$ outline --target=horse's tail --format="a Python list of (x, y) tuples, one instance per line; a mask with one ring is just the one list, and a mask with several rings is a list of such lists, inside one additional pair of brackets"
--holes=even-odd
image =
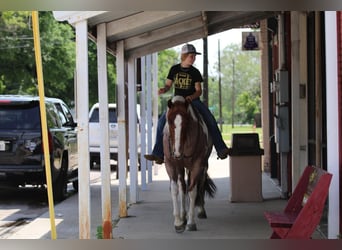
[(206, 174), (205, 183), (204, 185), (206, 194), (208, 194), (210, 198), (214, 198), (214, 197), (216, 193), (217, 188), (215, 184), (212, 179), (211, 179), (207, 173)]

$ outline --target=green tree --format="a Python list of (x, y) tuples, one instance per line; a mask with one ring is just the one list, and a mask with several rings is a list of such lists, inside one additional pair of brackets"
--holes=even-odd
[[(94, 103), (98, 102), (98, 88), (97, 55), (97, 47), (95, 42), (89, 40), (88, 44), (88, 48), (89, 78), (89, 106), (91, 107)], [(116, 64), (115, 66), (116, 61), (114, 56), (108, 53), (107, 54), (107, 70), (108, 92), (108, 102), (112, 103), (116, 103), (116, 86), (117, 88), (116, 81)]]
[(256, 93), (252, 91), (243, 91), (238, 97), (236, 101), (237, 111), (237, 117), (236, 117), (238, 121), (241, 121), (241, 123), (249, 124), (253, 124), (254, 122), (254, 117), (256, 113), (260, 113), (260, 99), (261, 99), (260, 95), (260, 91)]
[[(167, 50), (160, 51), (158, 54), (158, 87), (163, 87), (165, 84), (165, 82), (171, 66), (180, 62), (180, 56), (178, 52), (176, 50), (172, 49), (165, 49)], [(164, 112), (166, 109), (167, 104), (167, 100), (170, 99), (173, 95), (173, 89), (170, 89), (168, 93), (161, 95), (159, 99), (159, 109), (160, 113)]]
[[(231, 44), (223, 49), (220, 60), (222, 101), (222, 110), (223, 120), (227, 123), (232, 121), (232, 116), (233, 108), (234, 106), (234, 123), (253, 123), (254, 114), (260, 112), (260, 84), (261, 80), (260, 73), (260, 51), (242, 51), (239, 44)], [(218, 94), (218, 75), (209, 77), (209, 107), (211, 107), (215, 117), (218, 118), (219, 107)], [(218, 71), (218, 62), (214, 67)]]
[[(38, 94), (37, 82), (32, 25), (31, 12), (27, 11), (6, 11), (0, 13), (0, 34), (1, 40), (0, 51), (0, 76), (1, 94)], [(62, 98), (68, 103), (73, 100), (75, 60), (75, 38), (73, 29), (69, 24), (57, 22), (54, 18), (51, 12), (39, 12), (39, 22), (43, 71), (46, 96), (52, 96)]]
[[(36, 67), (34, 51), (32, 23), (30, 11), (5, 11), (0, 13), (0, 94), (38, 94), (37, 86)], [(45, 92), (46, 96), (51, 96), (60, 98), (70, 105), (74, 99), (74, 80), (76, 55), (75, 38), (75, 33), (73, 27), (66, 22), (59, 22), (54, 19), (52, 12), (39, 12), (39, 23)], [(95, 42), (89, 41), (88, 45), (89, 49), (88, 57), (89, 61), (89, 101), (90, 105), (98, 101), (97, 58), (97, 50)], [(107, 56), (108, 66), (109, 102), (116, 102), (116, 76), (115, 57), (109, 54)]]

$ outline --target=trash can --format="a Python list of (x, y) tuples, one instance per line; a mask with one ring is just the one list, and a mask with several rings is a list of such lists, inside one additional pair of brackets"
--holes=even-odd
[(231, 202), (259, 202), (263, 200), (262, 193), (261, 157), (264, 153), (264, 150), (260, 148), (259, 141), (259, 137), (257, 133), (245, 133), (243, 134), (232, 134), (232, 146), (229, 150), (230, 166), (230, 188), (231, 186), (230, 199)]

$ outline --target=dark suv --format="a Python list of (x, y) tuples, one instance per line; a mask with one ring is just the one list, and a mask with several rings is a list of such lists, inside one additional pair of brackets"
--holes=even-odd
[[(27, 186), (25, 185), (41, 186), (46, 184), (45, 166), (41, 127), (39, 97), (34, 96), (0, 95), (0, 188)], [(67, 183), (71, 181), (76, 192), (78, 188), (77, 145), (77, 139), (76, 124), (67, 105), (62, 100), (55, 98), (45, 98), (46, 116), (47, 120), (51, 170), (54, 200), (60, 201), (66, 198), (67, 192)]]

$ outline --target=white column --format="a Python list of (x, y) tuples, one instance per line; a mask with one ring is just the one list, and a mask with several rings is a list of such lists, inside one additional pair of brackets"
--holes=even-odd
[[(104, 23), (97, 26), (97, 49), (98, 71), (98, 78), (99, 112), (99, 122), (101, 130), (100, 132), (101, 140), (100, 150), (101, 176), (101, 190), (102, 212), (102, 220), (103, 226), (106, 222), (106, 224), (111, 223), (111, 177), (110, 162), (109, 139), (108, 97), (107, 63), (106, 54), (106, 24)], [(108, 234), (108, 231), (103, 233)], [(110, 236), (111, 238), (111, 231)]]
[[(152, 152), (155, 140), (155, 133), (152, 132), (152, 90), (153, 92), (152, 87), (151, 66), (152, 63), (151, 60), (151, 55), (147, 55), (146, 58), (146, 73), (147, 93), (147, 116), (148, 132), (148, 136), (147, 143), (148, 141), (147, 150), (149, 154)], [(148, 166), (148, 183), (152, 183), (152, 163), (153, 162), (149, 161), (147, 162)], [(156, 130), (157, 125), (158, 124), (153, 121), (153, 130)]]
[(126, 124), (125, 115), (125, 69), (124, 46), (124, 42), (120, 40), (117, 44), (116, 64), (117, 70), (117, 84), (118, 98), (117, 102), (118, 120), (118, 159), (119, 181), (119, 217), (127, 217), (127, 182), (126, 184), (127, 166), (126, 141), (126, 137), (125, 122)]
[(336, 11), (327, 11), (325, 14), (326, 60), (326, 89), (327, 135), (327, 170), (333, 175), (329, 191), (328, 202), (328, 239), (336, 239), (339, 233), (339, 224), (340, 220), (339, 215), (340, 211), (339, 204), (339, 150), (339, 134), (338, 127), (339, 129), (338, 112), (338, 77), (337, 38)]
[(79, 235), (80, 239), (90, 239), (90, 231), (91, 225), (90, 214), (90, 178), (89, 139), (88, 111), (89, 107), (88, 90), (88, 44), (87, 23), (86, 19), (76, 23), (75, 22), (76, 36), (76, 99), (78, 130), (78, 160), (79, 200)]
[(261, 48), (261, 80), (262, 78), (261, 87), (261, 115), (262, 121), (261, 121), (263, 132), (262, 138), (264, 151), (264, 154), (262, 158), (263, 162), (262, 169), (263, 171), (270, 172), (271, 163), (270, 148), (269, 140), (270, 136), (269, 129), (269, 120), (270, 104), (269, 99), (270, 87), (270, 83), (268, 67), (269, 50), (268, 39), (268, 35), (267, 20), (263, 20), (260, 22), (261, 28), (261, 40), (262, 44)]
[[(154, 102), (153, 103), (153, 120), (154, 128), (153, 126), (154, 132), (155, 136), (156, 135), (158, 120), (158, 97), (159, 99), (158, 92), (158, 53), (153, 53), (152, 56), (152, 84), (152, 94)], [(154, 173), (156, 176), (158, 173), (158, 166), (156, 165)]]
[(307, 138), (307, 126), (308, 128), (307, 119), (307, 95), (300, 99), (300, 88), (303, 84), (307, 90), (307, 64), (306, 31), (306, 14), (295, 11), (291, 13), (291, 103), (292, 111), (291, 113), (292, 117), (291, 121), (292, 131), (292, 191), (298, 183), (300, 177), (308, 163), (307, 156), (307, 147), (308, 143)]
[(144, 156), (147, 153), (146, 148), (147, 144), (146, 139), (147, 139), (146, 132), (147, 134), (146, 127), (146, 77), (145, 56), (141, 58), (141, 85), (140, 106), (140, 118), (141, 140), (140, 154), (141, 175), (141, 189), (146, 191), (147, 187), (146, 174), (147, 166), (147, 162)]
[(136, 66), (135, 62), (136, 62), (135, 58), (129, 58), (128, 61), (128, 109), (129, 113), (128, 117), (129, 123), (129, 162), (130, 184), (130, 203), (136, 203), (138, 199), (138, 183), (137, 174), (138, 170), (137, 165), (138, 165), (137, 158), (137, 112), (136, 105), (137, 107), (136, 99), (137, 95), (136, 94)]

